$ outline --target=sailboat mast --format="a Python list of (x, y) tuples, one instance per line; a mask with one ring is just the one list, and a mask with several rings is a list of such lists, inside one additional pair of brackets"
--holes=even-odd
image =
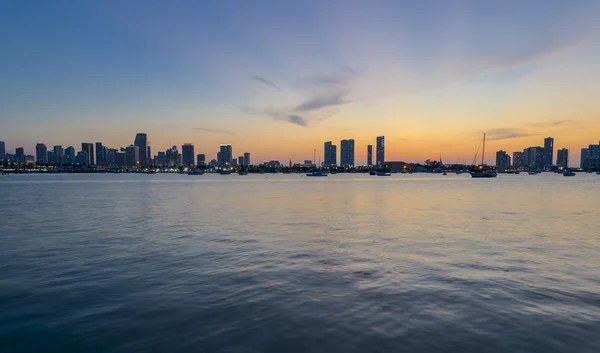
[(484, 163), (485, 147), (485, 143), (486, 135), (484, 132), (483, 143), (482, 158), (482, 162), (481, 164), (483, 167)]

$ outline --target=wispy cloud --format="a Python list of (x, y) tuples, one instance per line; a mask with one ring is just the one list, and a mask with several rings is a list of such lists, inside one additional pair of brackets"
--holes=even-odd
[(236, 132), (222, 129), (206, 128), (194, 127), (196, 128), (192, 128), (192, 130), (201, 131), (211, 133), (219, 134), (232, 135), (236, 135)]
[(272, 81), (262, 77), (258, 76), (251, 76), (251, 79), (255, 80), (259, 82), (263, 83), (263, 84), (275, 89), (280, 90), (280, 88)]
[(304, 126), (304, 127), (308, 125), (305, 119), (297, 115), (290, 115), (289, 117), (288, 115), (287, 121), (293, 124), (299, 125), (300, 126)]
[(487, 140), (502, 140), (518, 138), (526, 137), (535, 135), (526, 132), (520, 129), (501, 128), (491, 130), (487, 134)]
[(347, 96), (347, 92), (334, 92), (334, 94), (326, 94), (322, 96), (314, 96), (299, 105), (293, 110), (297, 112), (302, 112), (318, 110), (326, 107), (340, 105), (346, 103), (345, 98)]

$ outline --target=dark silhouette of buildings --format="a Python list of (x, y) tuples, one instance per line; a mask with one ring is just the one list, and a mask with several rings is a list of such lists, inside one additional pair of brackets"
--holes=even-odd
[(340, 165), (344, 167), (354, 167), (354, 139), (349, 139), (347, 140), (341, 140), (340, 145)]
[(137, 133), (135, 138), (134, 145), (138, 147), (139, 157), (139, 164), (143, 166), (147, 166), (149, 163), (149, 159), (147, 145), (147, 134), (145, 133)]
[(377, 137), (376, 150), (376, 165), (379, 166), (383, 166), (385, 163), (385, 137), (383, 136), (379, 136)]
[(337, 166), (337, 146), (333, 145), (331, 141), (328, 141), (324, 143), (324, 158), (323, 165), (326, 166)]

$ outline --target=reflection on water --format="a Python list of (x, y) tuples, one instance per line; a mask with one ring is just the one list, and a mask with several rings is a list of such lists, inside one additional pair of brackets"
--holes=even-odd
[(0, 231), (0, 345), (2, 352), (160, 352), (181, 351), (224, 352), (600, 352), (600, 236), (600, 177), (593, 174), (567, 178), (557, 175), (501, 175), (493, 180), (473, 180), (467, 175), (394, 175), (385, 179), (364, 175), (334, 175), (327, 178), (309, 178), (299, 175), (200, 175), (17, 175), (0, 178), (1, 220)]

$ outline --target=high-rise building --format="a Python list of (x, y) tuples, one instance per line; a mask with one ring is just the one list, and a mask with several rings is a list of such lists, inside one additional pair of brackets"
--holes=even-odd
[(349, 139), (347, 140), (341, 140), (340, 147), (340, 165), (344, 167), (354, 167), (354, 139)]
[(89, 157), (86, 151), (81, 151), (77, 153), (77, 162), (81, 165), (87, 165), (89, 162)]
[(568, 168), (568, 149), (564, 148), (557, 150), (557, 158), (556, 165), (560, 168)]
[(244, 162), (244, 157), (242, 156), (238, 156), (238, 164), (239, 166), (243, 166), (245, 165)]
[(383, 136), (379, 136), (377, 137), (376, 150), (376, 165), (381, 166), (385, 165), (385, 137)]
[(6, 158), (5, 142), (4, 141), (0, 141), (0, 161), (4, 161)]
[(600, 141), (599, 144), (595, 144), (589, 145), (589, 157), (590, 163), (589, 168), (594, 169), (600, 169)]
[(39, 164), (47, 164), (48, 162), (48, 151), (46, 145), (43, 143), (38, 143), (36, 146), (36, 163)]
[(232, 146), (229, 144), (221, 144), (220, 147), (221, 159), (218, 163), (222, 166), (227, 166), (232, 164), (232, 158), (233, 160), (232, 153)]
[(94, 165), (94, 145), (91, 143), (82, 143), (82, 152), (85, 152), (87, 156), (87, 161), (81, 164), (90, 165)]
[(77, 162), (76, 155), (76, 151), (74, 147), (72, 146), (70, 146), (65, 149), (64, 160), (64, 162), (68, 164), (73, 164)]
[(190, 143), (185, 143), (182, 147), (182, 161), (183, 165), (189, 166), (193, 166), (194, 164), (194, 159), (195, 155), (194, 150), (194, 145)]
[(55, 145), (53, 148), (53, 149), (55, 156), (56, 161), (55, 164), (60, 165), (62, 165), (64, 162), (64, 150), (61, 145)]
[(178, 151), (176, 146), (173, 146), (172, 148), (165, 151), (165, 155), (166, 161), (165, 165), (170, 166), (175, 166), (180, 165), (180, 155)]
[[(126, 166), (132, 167), (136, 167), (140, 165), (139, 154), (140, 149), (139, 147), (134, 145), (129, 145), (131, 146), (126, 147), (125, 156), (125, 162)], [(143, 151), (146, 151), (145, 147)]]
[(139, 163), (141, 166), (145, 166), (149, 164), (148, 162), (147, 147), (147, 134), (145, 133), (137, 133), (135, 138), (134, 145), (138, 147), (139, 153)]
[(206, 158), (205, 154), (199, 154), (196, 156), (197, 164), (198, 165), (205, 165), (206, 163)]
[(231, 166), (236, 167), (237, 165), (238, 160), (236, 158), (232, 158), (232, 161)]
[(532, 147), (529, 147), (523, 150), (523, 166), (531, 168), (540, 169), (544, 168), (546, 160), (546, 155), (544, 149), (540, 146), (536, 146)]
[(96, 164), (99, 165), (103, 165), (105, 162), (104, 147), (101, 142), (97, 142), (95, 143), (96, 155)]
[(52, 149), (51, 151), (47, 151), (47, 163), (50, 165), (58, 165), (57, 160), (55, 152)]
[(158, 164), (161, 166), (165, 166), (167, 164), (166, 157), (166, 152), (158, 152), (157, 156), (158, 160)]
[(324, 143), (324, 158), (323, 165), (326, 166), (337, 166), (337, 146), (333, 145), (331, 141), (328, 141)]
[(501, 150), (500, 150), (496, 152), (496, 166), (498, 170), (505, 170), (509, 168), (510, 168), (511, 163), (510, 162), (510, 157), (505, 151)]
[(17, 146), (15, 155), (17, 163), (19, 163), (24, 164), (26, 161), (24, 150), (24, 148), (22, 147), (18, 147)]
[(250, 157), (250, 153), (246, 152), (245, 154), (244, 152), (244, 165), (247, 166), (251, 165)]
[(114, 160), (114, 164), (117, 166), (122, 167), (126, 165), (126, 152), (122, 151), (116, 151), (115, 153)]
[(544, 168), (548, 169), (552, 166), (553, 162), (554, 140), (552, 137), (548, 137), (544, 139)]
[(523, 152), (513, 152), (512, 164), (514, 168), (521, 168), (525, 167), (524, 160), (523, 161), (524, 156)]
[(367, 148), (367, 166), (372, 166), (373, 164), (373, 145), (368, 145)]
[(153, 164), (153, 161), (151, 160), (152, 156), (151, 150), (151, 146), (148, 145), (147, 148), (146, 153), (147, 151), (146, 155), (148, 160), (148, 164)]
[(106, 148), (105, 159), (105, 164), (109, 166), (111, 166), (115, 164), (115, 157), (118, 150), (114, 148), (107, 148), (104, 146), (105, 150)]
[(583, 148), (581, 149), (580, 168), (585, 169), (589, 169), (590, 167), (590, 153), (589, 148)]

